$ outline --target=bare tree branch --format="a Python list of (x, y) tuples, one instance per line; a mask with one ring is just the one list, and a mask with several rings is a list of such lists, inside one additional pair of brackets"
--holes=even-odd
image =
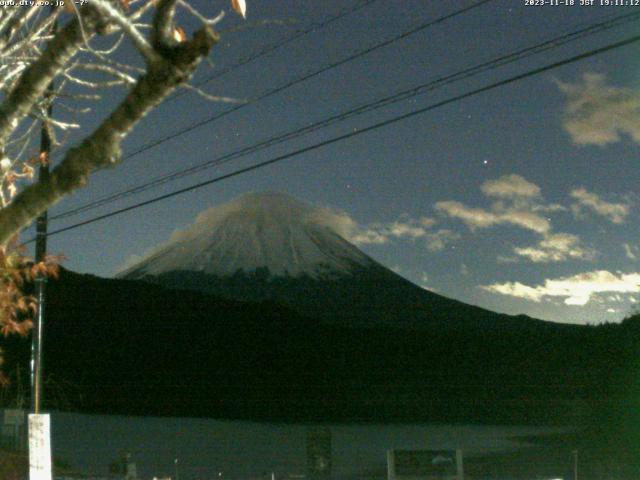
[(165, 48), (169, 47), (177, 43), (174, 39), (173, 35), (174, 29), (174, 19), (177, 0), (159, 0), (154, 18), (152, 27), (151, 40), (155, 48), (161, 51)]
[(93, 0), (93, 5), (100, 13), (108, 18), (121, 28), (124, 33), (129, 36), (133, 43), (146, 60), (148, 62), (154, 62), (158, 60), (158, 55), (146, 39), (126, 16), (107, 0)]
[(121, 158), (121, 142), (136, 124), (178, 86), (186, 82), (202, 59), (208, 55), (218, 37), (210, 28), (204, 27), (195, 34), (192, 40), (170, 48), (164, 48), (161, 60), (149, 65), (148, 72), (140, 78), (124, 100), (102, 124), (78, 146), (69, 150), (65, 157), (53, 171), (48, 179), (25, 188), (8, 206), (0, 211), (0, 245), (4, 244), (18, 231), (27, 225), (42, 212), (72, 191), (86, 184), (88, 176), (94, 171), (119, 163)]
[[(89, 13), (82, 18), (76, 18), (56, 34), (40, 57), (26, 68), (7, 98), (0, 107), (0, 146), (4, 145), (11, 134), (18, 125), (20, 120), (26, 116), (44, 93), (51, 80), (60, 73), (66, 64), (77, 52), (83, 41), (83, 29), (86, 34), (94, 34), (96, 30), (104, 24), (95, 10), (84, 9)], [(84, 20), (84, 28), (80, 25)]]

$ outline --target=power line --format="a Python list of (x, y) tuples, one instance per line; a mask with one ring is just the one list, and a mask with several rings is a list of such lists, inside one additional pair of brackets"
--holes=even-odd
[(360, 115), (447, 85), (548, 50), (559, 47), (569, 42), (584, 38), (589, 35), (636, 20), (640, 17), (640, 12), (618, 16), (609, 20), (588, 26), (582, 29), (553, 38), (532, 46), (504, 55), (452, 74), (440, 77), (418, 86), (351, 109), (289, 132), (271, 137), (258, 143), (224, 155), (192, 167), (160, 176), (148, 182), (101, 198), (51, 217), (52, 220), (70, 217), (126, 197), (137, 194), (155, 187), (197, 172), (220, 165), (263, 149), (284, 142), (355, 116)]
[[(342, 10), (336, 14), (329, 17), (321, 22), (311, 24), (303, 30), (296, 31), (291, 35), (276, 43), (265, 47), (257, 52), (241, 60), (202, 80), (195, 84), (196, 87), (200, 87), (233, 71), (240, 67), (258, 59), (261, 57), (279, 49), (308, 34), (324, 28), (332, 23), (360, 10), (374, 3), (379, 0), (367, 0)], [(183, 90), (172, 97), (173, 100), (189, 92)]]
[(123, 159), (128, 159), (166, 142), (207, 124), (215, 121), (241, 109), (258, 102), (308, 80), (347, 63), (351, 62), (372, 52), (401, 40), (442, 22), (460, 15), (494, 0), (481, 0), (476, 3), (435, 19), (419, 25), (389, 39), (375, 44), (312, 72), (304, 75), (272, 89), (249, 101), (231, 108), (185, 128), (154, 141), (148, 143), (126, 155)]
[[(400, 40), (469, 11), (494, 0), (482, 0), (471, 5), (432, 20), (428, 21), (401, 33), (390, 39), (378, 43), (357, 52), (308, 74), (304, 75), (268, 91), (248, 102), (207, 118), (178, 131), (146, 144), (123, 157), (123, 160), (126, 160), (166, 142), (183, 135), (200, 127), (213, 122), (231, 113), (233, 113), (247, 106), (262, 100), (319, 75), (339, 66), (347, 63)], [(73, 214), (69, 212), (64, 212), (56, 216), (51, 217), (52, 220)], [(103, 201), (105, 199), (100, 199), (95, 202)]]
[[(373, 124), (369, 126), (316, 143), (250, 166), (166, 194), (77, 223), (48, 233), (49, 236), (61, 233), (133, 210), (225, 180), (248, 172), (253, 171), (314, 150), (367, 133), (459, 101), (539, 74), (557, 68), (640, 41), (640, 34), (615, 43), (552, 63), (467, 92), (413, 111)], [(32, 243), (35, 239), (31, 239), (24, 244)]]

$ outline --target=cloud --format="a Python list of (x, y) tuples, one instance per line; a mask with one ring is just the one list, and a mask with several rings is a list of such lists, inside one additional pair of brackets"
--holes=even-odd
[(454, 201), (440, 201), (435, 204), (435, 209), (451, 217), (456, 218), (464, 222), (470, 229), (481, 228), (487, 228), (495, 225), (499, 223), (497, 216), (493, 213), (479, 208), (468, 207), (460, 202)]
[(550, 220), (539, 214), (563, 209), (558, 205), (544, 205), (540, 203), (541, 197), (540, 188), (520, 175), (514, 174), (508, 174), (493, 180), (489, 180), (483, 183), (480, 188), (485, 196), (500, 199), (491, 205), (489, 209), (470, 207), (456, 201), (440, 201), (435, 204), (435, 209), (441, 213), (460, 220), (472, 230), (500, 225), (512, 225), (541, 234), (548, 232), (551, 228)]
[(519, 282), (507, 282), (502, 284), (495, 283), (497, 284), (479, 286), (484, 290), (494, 293), (522, 298), (538, 302), (541, 300), (544, 294), (539, 288), (530, 287)]
[[(502, 255), (497, 258), (500, 263), (506, 263), (526, 260), (536, 263), (546, 263), (570, 260), (592, 260), (597, 252), (581, 245), (580, 237), (569, 233), (557, 233), (553, 231), (549, 213), (567, 211), (566, 207), (553, 203), (545, 204), (539, 186), (516, 174), (508, 174), (492, 180), (485, 181), (480, 187), (483, 194), (487, 197), (495, 199), (488, 208), (471, 207), (457, 201), (439, 201), (434, 206), (435, 210), (449, 217), (463, 221), (472, 231), (502, 225), (513, 225), (540, 235), (538, 242), (533, 245), (513, 248), (514, 255), (507, 256)], [(610, 203), (583, 188), (575, 188), (570, 192), (575, 203), (571, 207), (576, 216), (582, 209), (589, 209), (615, 223), (622, 223), (631, 210), (628, 205), (620, 203)]]
[(144, 255), (139, 255), (133, 254), (126, 258), (123, 263), (114, 269), (114, 274), (125, 271), (131, 268), (152, 254), (153, 252), (147, 251)]
[(479, 208), (468, 207), (461, 203), (456, 201), (440, 201), (435, 204), (436, 210), (449, 216), (463, 221), (470, 229), (474, 230), (478, 228), (488, 228), (493, 226), (509, 224), (533, 231), (537, 233), (544, 233), (550, 230), (551, 226), (549, 220), (534, 212), (521, 209), (511, 208), (504, 209), (499, 205), (495, 205), (491, 211)]
[(631, 260), (637, 260), (638, 256), (637, 257), (638, 247), (630, 246), (628, 243), (624, 243), (623, 246), (625, 253), (626, 257)]
[(399, 220), (386, 224), (373, 224), (373, 228), (377, 228), (382, 232), (389, 236), (397, 238), (403, 238), (418, 239), (426, 236), (428, 228), (432, 227), (436, 223), (434, 219), (423, 217), (417, 220), (410, 219), (408, 216), (404, 216)]
[(588, 209), (606, 218), (615, 224), (622, 224), (629, 213), (630, 209), (629, 205), (620, 203), (612, 203), (604, 201), (596, 194), (592, 193), (581, 187), (572, 190), (570, 195), (578, 202), (572, 205), (572, 210), (576, 216), (580, 215), (583, 209)]
[(376, 222), (366, 225), (361, 225), (345, 212), (337, 212), (327, 208), (319, 208), (314, 215), (315, 220), (327, 226), (355, 245), (382, 245), (387, 244), (394, 240), (408, 240), (415, 241), (424, 238), (430, 251), (439, 251), (428, 246), (439, 241), (443, 243), (457, 238), (453, 232), (445, 231), (432, 232), (430, 229), (435, 225), (436, 220), (428, 217), (414, 219), (406, 215), (401, 215), (396, 221), (384, 223)]
[(640, 293), (640, 273), (621, 274), (615, 274), (605, 270), (586, 272), (569, 277), (564, 277), (556, 279), (546, 279), (543, 285), (530, 286), (517, 282), (496, 283), (492, 285), (480, 286), (484, 291), (521, 298), (536, 302), (548, 297), (558, 297), (563, 298), (566, 305), (582, 306), (587, 304), (595, 294), (612, 292), (617, 293)]
[(342, 236), (352, 243), (356, 245), (372, 245), (370, 244), (379, 245), (386, 244), (389, 242), (389, 238), (385, 236), (374, 230), (369, 229), (362, 227), (364, 228), (360, 228), (352, 234), (347, 236), (343, 235)]
[(417, 282), (420, 287), (425, 290), (432, 292), (436, 292), (438, 291), (429, 285), (430, 281), (430, 279), (427, 273), (423, 272), (422, 273), (419, 282)]
[(565, 233), (547, 234), (536, 246), (523, 248), (517, 247), (513, 250), (518, 256), (526, 258), (535, 263), (541, 263), (558, 262), (570, 259), (577, 259), (590, 260), (595, 256), (595, 252), (580, 246), (580, 240), (578, 236)]
[(608, 86), (604, 75), (592, 73), (585, 73), (581, 82), (572, 83), (556, 81), (559, 88), (567, 97), (567, 102), (564, 113), (563, 125), (576, 145), (594, 145), (603, 146), (620, 141), (622, 135), (628, 135), (635, 143), (640, 143), (640, 91), (634, 89)]
[(487, 196), (505, 198), (515, 198), (519, 197), (530, 198), (536, 198), (541, 196), (540, 188), (536, 185), (528, 181), (522, 176), (515, 174), (509, 174), (501, 177), (495, 180), (490, 180), (483, 183), (481, 187), (482, 192)]
[(437, 252), (441, 251), (449, 244), (459, 239), (460, 239), (460, 235), (450, 230), (446, 229), (441, 229), (437, 231), (426, 235), (426, 241), (427, 249), (432, 252)]
[(313, 220), (316, 222), (326, 226), (334, 231), (347, 240), (357, 245), (368, 245), (372, 244), (377, 245), (385, 244), (389, 242), (388, 236), (374, 229), (361, 225), (345, 212), (338, 212), (325, 207), (319, 207), (313, 213)]

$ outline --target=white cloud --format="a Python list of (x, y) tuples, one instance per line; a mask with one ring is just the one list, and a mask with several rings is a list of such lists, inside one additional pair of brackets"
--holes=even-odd
[(377, 224), (377, 226), (381, 231), (386, 233), (386, 235), (398, 238), (405, 238), (416, 239), (424, 237), (427, 235), (427, 229), (434, 225), (436, 223), (433, 219), (425, 217), (418, 220), (414, 220), (404, 215), (400, 220), (386, 224)]
[(358, 229), (351, 234), (347, 236), (343, 235), (342, 236), (352, 243), (356, 245), (370, 245), (372, 244), (377, 245), (386, 244), (390, 241), (388, 237), (374, 230), (363, 227), (359, 227)]
[(556, 279), (546, 279), (543, 285), (528, 286), (519, 282), (509, 282), (483, 286), (479, 287), (493, 293), (512, 296), (538, 302), (547, 297), (558, 297), (563, 298), (566, 305), (582, 306), (587, 304), (595, 294), (612, 292), (621, 293), (640, 293), (640, 273), (616, 274), (603, 270), (598, 271), (586, 272), (569, 277), (564, 277)]
[(388, 268), (394, 272), (399, 275), (404, 276), (406, 275), (404, 268), (398, 264), (395, 264), (391, 266)]
[(124, 262), (115, 269), (114, 274), (125, 271), (129, 269), (137, 264), (149, 256), (153, 252), (147, 252), (146, 254), (140, 255), (133, 254), (126, 258)]
[(637, 258), (638, 247), (636, 247), (632, 246), (627, 243), (624, 243), (623, 246), (627, 258), (631, 260), (637, 260), (638, 256)]
[[(570, 260), (592, 260), (598, 252), (584, 246), (578, 236), (568, 233), (553, 233), (550, 214), (569, 210), (565, 206), (554, 203), (545, 203), (539, 186), (516, 174), (507, 174), (496, 179), (485, 181), (480, 187), (483, 194), (495, 200), (486, 208), (472, 207), (453, 200), (437, 202), (434, 207), (439, 213), (461, 221), (473, 231), (501, 225), (510, 225), (534, 232), (539, 235), (539, 239), (535, 245), (515, 247), (512, 252), (516, 255), (498, 256), (498, 263), (509, 263), (524, 259), (536, 263), (546, 263)], [(614, 223), (622, 223), (631, 210), (628, 204), (607, 202), (584, 188), (576, 188), (571, 191), (571, 196), (574, 200), (571, 210), (577, 215), (583, 210), (590, 210)]]
[(440, 201), (435, 204), (435, 209), (451, 217), (459, 219), (465, 223), (470, 229), (481, 228), (487, 228), (499, 223), (497, 217), (494, 213), (478, 208), (467, 207), (460, 202), (454, 201)]
[(534, 212), (518, 209), (502, 209), (500, 205), (495, 205), (493, 209), (502, 211), (490, 211), (479, 208), (468, 207), (461, 203), (456, 201), (440, 201), (435, 204), (435, 209), (453, 218), (456, 218), (462, 221), (471, 229), (492, 227), (492, 226), (509, 224), (533, 231), (537, 233), (544, 233), (550, 230), (551, 226), (549, 220), (541, 216)]
[(437, 290), (428, 285), (430, 280), (428, 274), (424, 272), (422, 272), (418, 285), (423, 289), (432, 292), (437, 292)]
[(436, 203), (434, 207), (438, 211), (452, 218), (459, 219), (472, 230), (500, 225), (512, 225), (541, 234), (547, 233), (551, 228), (550, 220), (539, 214), (564, 209), (558, 205), (544, 205), (540, 202), (541, 198), (540, 188), (519, 175), (515, 174), (508, 174), (493, 180), (489, 180), (483, 183), (480, 188), (485, 196), (500, 199), (491, 205), (489, 209), (470, 207), (456, 201), (441, 201)]
[(495, 180), (490, 180), (483, 183), (481, 187), (482, 192), (487, 196), (505, 198), (515, 198), (519, 197), (530, 198), (535, 198), (540, 197), (540, 188), (536, 185), (528, 181), (522, 176), (515, 174), (507, 174)]
[(313, 213), (313, 220), (316, 222), (326, 226), (333, 230), (341, 236), (351, 242), (358, 245), (369, 244), (384, 244), (388, 242), (387, 238), (375, 231), (362, 226), (346, 213), (335, 211), (325, 207), (319, 207)]
[(539, 288), (530, 287), (519, 282), (507, 282), (499, 285), (498, 283), (490, 285), (480, 286), (480, 288), (490, 292), (522, 298), (538, 302), (541, 300), (544, 294)]
[(519, 261), (519, 259), (515, 257), (504, 255), (498, 255), (496, 259), (499, 264), (504, 264), (515, 263)]
[(529, 211), (510, 210), (499, 215), (500, 223), (507, 223), (515, 225), (525, 229), (531, 230), (537, 233), (546, 233), (552, 228), (549, 220), (533, 212)]
[(460, 235), (450, 230), (446, 229), (440, 229), (437, 231), (426, 235), (426, 241), (427, 249), (432, 252), (437, 252), (441, 251), (449, 244), (459, 239), (460, 239)]
[(583, 74), (581, 82), (572, 83), (557, 81), (557, 85), (567, 98), (564, 115), (563, 125), (576, 145), (596, 145), (601, 146), (620, 141), (622, 135), (628, 135), (635, 143), (640, 143), (640, 91), (628, 88), (608, 86), (604, 75), (591, 73)]
[(613, 223), (618, 224), (622, 224), (629, 213), (630, 209), (629, 205), (620, 203), (612, 203), (602, 200), (597, 194), (589, 192), (584, 188), (580, 187), (572, 190), (570, 196), (578, 201), (571, 206), (575, 216), (579, 216), (584, 208), (590, 209), (597, 214), (606, 218)]
[(547, 204), (543, 205), (537, 204), (531, 206), (531, 210), (535, 212), (542, 212), (546, 213), (561, 212), (569, 210), (562, 205), (556, 204)]
[(575, 235), (565, 233), (547, 234), (536, 246), (523, 248), (517, 247), (513, 251), (519, 256), (524, 257), (535, 263), (541, 263), (558, 262), (570, 259), (577, 259), (588, 260), (593, 258), (596, 254), (592, 250), (586, 249), (581, 246), (579, 237)]
[(368, 225), (361, 225), (344, 212), (336, 212), (323, 207), (315, 216), (318, 221), (334, 230), (344, 238), (356, 245), (384, 245), (396, 240), (406, 240), (415, 241), (424, 239), (430, 251), (441, 251), (445, 245), (460, 237), (449, 230), (442, 229), (434, 232), (430, 229), (436, 224), (436, 220), (428, 217), (414, 219), (405, 214), (400, 216), (396, 221), (385, 223), (376, 222)]

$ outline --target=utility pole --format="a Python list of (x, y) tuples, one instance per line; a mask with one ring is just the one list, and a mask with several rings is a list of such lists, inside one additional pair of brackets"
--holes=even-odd
[[(31, 368), (31, 413), (28, 417), (29, 445), (29, 480), (52, 480), (50, 417), (48, 414), (41, 414), (42, 398), (42, 359), (46, 289), (46, 274), (38, 273), (35, 283), (37, 306), (37, 314), (36, 323), (32, 331)], [(38, 182), (46, 181), (50, 174), (49, 161), (51, 150), (52, 138), (46, 121), (51, 117), (53, 109), (52, 105), (55, 85), (52, 80), (47, 87), (44, 98), (46, 109), (40, 132), (40, 145)], [(44, 261), (46, 256), (47, 248), (47, 213), (46, 211), (36, 220), (36, 236), (35, 259), (36, 263)], [(54, 35), (58, 27), (55, 19), (50, 30)], [(55, 14), (55, 6), (51, 5), (50, 14)]]
[[(44, 318), (45, 311), (46, 275), (38, 273), (35, 283), (37, 302), (37, 314), (36, 323), (32, 331), (31, 372), (31, 413), (28, 417), (29, 443), (29, 480), (52, 480), (51, 446), (50, 441), (50, 415), (41, 413), (42, 399), (42, 361)], [(51, 138), (46, 124), (44, 121), (41, 129), (39, 181), (46, 180), (49, 174), (49, 156), (51, 148)], [(38, 263), (44, 261), (46, 256), (47, 224), (47, 213), (46, 211), (37, 219), (36, 228), (36, 252), (35, 259)], [(49, 103), (47, 107), (47, 116), (51, 116), (52, 110), (51, 104), (54, 86), (50, 83), (45, 97)]]
[(576, 449), (577, 450), (573, 450), (574, 468), (574, 480), (578, 480), (578, 450)]
[[(31, 412), (39, 415), (42, 403), (42, 353), (46, 292), (46, 275), (38, 274), (35, 280), (37, 307), (37, 318), (32, 334), (31, 367)], [(52, 144), (52, 140), (46, 120), (52, 117), (53, 109), (53, 100), (55, 89), (54, 81), (50, 81), (43, 98), (47, 101), (45, 118), (42, 123), (40, 134), (40, 142), (38, 182), (42, 182), (48, 180), (50, 173), (50, 165), (49, 160)], [(36, 220), (36, 235), (35, 258), (36, 263), (44, 261), (46, 256), (47, 244), (48, 212), (44, 211)], [(53, 21), (50, 33), (55, 34), (57, 30), (57, 20)], [(51, 5), (50, 10), (51, 14), (55, 13), (56, 6)]]
[[(31, 360), (32, 388), (31, 411), (39, 415), (42, 403), (42, 353), (47, 277), (43, 274), (38, 274), (35, 280), (37, 303), (37, 318), (32, 334), (32, 356)], [(52, 140), (47, 126), (44, 121), (41, 128), (40, 145), (40, 162), (38, 178), (39, 182), (46, 181), (50, 176), (49, 160)], [(36, 263), (44, 261), (46, 256), (47, 248), (47, 236), (48, 212), (46, 211), (37, 218), (36, 225), (36, 235), (35, 258)], [(48, 119), (52, 114), (52, 101), (54, 85), (51, 83), (48, 87), (45, 97), (49, 103), (46, 110)]]

